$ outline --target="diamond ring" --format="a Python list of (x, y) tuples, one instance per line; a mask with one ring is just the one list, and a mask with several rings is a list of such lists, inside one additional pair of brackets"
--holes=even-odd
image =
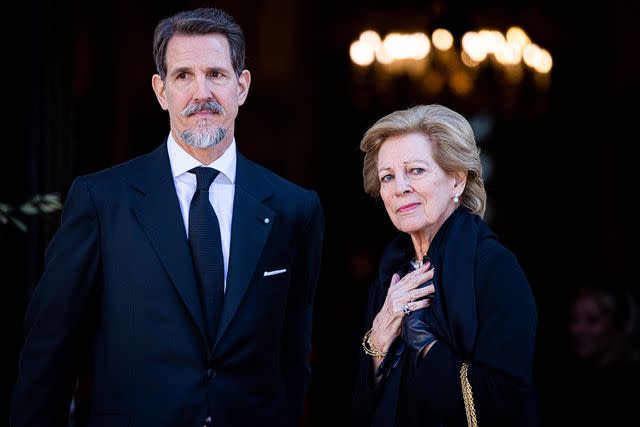
[(412, 310), (410, 308), (408, 303), (405, 303), (402, 308), (403, 313), (406, 315), (408, 315), (412, 313)]

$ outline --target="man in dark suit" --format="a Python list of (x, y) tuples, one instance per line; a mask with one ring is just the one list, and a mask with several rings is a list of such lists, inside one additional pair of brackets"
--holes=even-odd
[(241, 29), (228, 14), (216, 9), (200, 9), (177, 14), (158, 23), (153, 41), (157, 72), (151, 83), (161, 107), (169, 112), (170, 134), (155, 151), (106, 170), (76, 178), (66, 199), (61, 226), (47, 249), (45, 270), (25, 315), (25, 340), (13, 397), (11, 422), (13, 426), (65, 426), (78, 376), (90, 378), (90, 393), (86, 400), (76, 399), (76, 410), (82, 404), (88, 416), (82, 421), (91, 426), (282, 426), (299, 424), (310, 376), (308, 356), (310, 350), (313, 298), (319, 272), (325, 218), (316, 192), (302, 189), (243, 157), (235, 150), (234, 121), (250, 87), (250, 72), (244, 68), (244, 37)]

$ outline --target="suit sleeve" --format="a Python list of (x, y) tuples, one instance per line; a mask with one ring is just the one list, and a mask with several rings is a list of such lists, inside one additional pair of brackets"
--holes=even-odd
[(311, 342), (314, 296), (320, 271), (324, 231), (324, 215), (317, 192), (309, 191), (307, 201), (302, 205), (306, 208), (301, 230), (297, 238), (296, 249), (296, 259), (288, 301), (281, 347), (281, 364), (289, 406), (291, 425), (298, 425), (302, 415), (305, 397), (309, 386), (311, 374), (309, 356), (311, 349)]
[[(489, 254), (479, 261), (476, 280), (478, 284), (476, 292), (478, 315), (478, 331), (475, 348), (469, 368), (468, 377), (472, 387), (477, 417), (480, 425), (508, 426), (521, 425), (531, 388), (537, 317), (535, 303), (527, 280), (513, 255), (505, 249)], [(424, 401), (425, 407), (447, 419), (464, 424), (466, 418), (460, 383), (461, 356), (444, 342), (438, 341), (432, 348), (417, 369), (415, 387), (410, 391)]]
[(18, 377), (14, 388), (11, 412), (11, 423), (12, 427), (33, 426), (66, 426), (69, 415), (70, 402), (74, 391), (80, 336), (89, 314), (91, 296), (94, 291), (100, 256), (100, 235), (97, 215), (85, 178), (79, 177), (73, 182), (63, 209), (61, 224), (45, 252), (45, 269), (29, 303), (24, 320), (24, 344), (20, 354)]

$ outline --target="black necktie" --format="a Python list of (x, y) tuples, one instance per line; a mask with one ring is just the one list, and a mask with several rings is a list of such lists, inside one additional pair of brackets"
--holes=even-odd
[(214, 210), (209, 200), (209, 187), (220, 171), (206, 167), (197, 167), (189, 171), (197, 176), (197, 188), (190, 205), (189, 218), (189, 241), (196, 274), (199, 284), (203, 302), (207, 330), (211, 346), (215, 343), (219, 320), (223, 305), (224, 291), (224, 265), (219, 226), (218, 220)]

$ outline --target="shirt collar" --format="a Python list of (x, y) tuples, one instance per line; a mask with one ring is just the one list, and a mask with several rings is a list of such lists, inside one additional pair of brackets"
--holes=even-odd
[(235, 137), (230, 145), (219, 158), (209, 165), (204, 165), (183, 149), (174, 139), (171, 133), (169, 133), (167, 144), (168, 151), (172, 173), (174, 179), (181, 175), (198, 166), (212, 167), (220, 171), (220, 175), (225, 177), (229, 184), (235, 184), (236, 170), (236, 150)]

